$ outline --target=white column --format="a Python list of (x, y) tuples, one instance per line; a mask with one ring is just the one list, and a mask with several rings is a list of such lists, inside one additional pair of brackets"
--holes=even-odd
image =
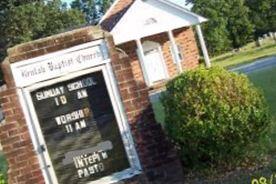
[(183, 71), (180, 58), (179, 58), (178, 54), (178, 50), (173, 34), (173, 33), (171, 30), (169, 31), (168, 32), (169, 39), (171, 44), (174, 57), (175, 61), (176, 59), (175, 63), (176, 62), (179, 73), (181, 73)]
[(207, 50), (206, 46), (202, 32), (200, 25), (196, 25), (196, 31), (200, 42), (201, 48), (204, 58), (206, 67), (209, 68), (211, 67), (211, 64), (210, 59), (208, 54), (208, 50)]
[(141, 39), (137, 39), (135, 40), (136, 42), (138, 55), (140, 60), (140, 64), (142, 69), (145, 81), (148, 86), (152, 85), (151, 84), (147, 75), (145, 65), (144, 66), (145, 57), (144, 52), (141, 41), (139, 40)]

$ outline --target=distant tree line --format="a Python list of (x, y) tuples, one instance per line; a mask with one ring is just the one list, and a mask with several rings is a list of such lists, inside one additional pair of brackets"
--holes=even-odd
[[(113, 1), (114, 0), (74, 0), (71, 4), (71, 8), (60, 0), (5, 0), (0, 2), (0, 64), (7, 55), (6, 51), (8, 48), (21, 43), (33, 40), (54, 34), (70, 29), (82, 26), (88, 24), (96, 24)], [(1, 71), (0, 69), (0, 81), (1, 79)]]
[(266, 33), (276, 31), (276, 0), (188, 0), (188, 2), (193, 4), (192, 10), (196, 13), (208, 18), (210, 20), (208, 22), (202, 25), (208, 49), (211, 55), (218, 55), (229, 50), (239, 48), (249, 42), (255, 40), (259, 37)]
[(0, 55), (1, 62), (6, 55), (7, 48), (11, 47), (17, 44), (29, 41), (50, 35), (63, 31), (67, 29), (85, 24), (85, 17), (82, 12), (76, 9), (69, 9), (59, 0), (46, 1), (40, 0), (7, 0), (3, 1), (0, 1)]
[(17, 44), (40, 38), (60, 32), (87, 24), (96, 24), (112, 2), (112, 0), (74, 0), (71, 4), (71, 8), (60, 0), (6, 0), (0, 2), (0, 63), (6, 55), (6, 49)]

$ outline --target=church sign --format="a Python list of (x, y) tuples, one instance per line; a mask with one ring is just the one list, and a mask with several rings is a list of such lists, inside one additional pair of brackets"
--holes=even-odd
[(93, 42), (84, 44), (65, 50), (24, 61), (19, 62), (11, 65), (12, 71), (16, 84), (19, 88), (20, 99), (24, 107), (24, 111), (31, 134), (32, 140), (39, 155), (39, 159), (43, 168), (43, 173), (49, 183), (68, 184), (91, 183), (107, 183), (117, 181), (128, 178), (140, 173), (140, 166), (136, 151), (135, 151), (132, 139), (121, 105), (119, 94), (115, 84), (115, 80), (112, 72), (106, 44), (104, 40), (100, 40)]

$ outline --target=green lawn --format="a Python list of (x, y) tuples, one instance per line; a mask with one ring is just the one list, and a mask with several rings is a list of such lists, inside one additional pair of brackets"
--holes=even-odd
[(262, 89), (270, 106), (271, 110), (271, 112), (276, 118), (276, 68), (274, 67), (275, 68), (271, 68), (264, 70), (252, 72), (253, 73), (248, 74), (248, 76), (250, 79), (254, 84)]
[[(268, 151), (272, 153), (276, 156), (276, 67), (272, 68), (270, 68), (265, 70), (257, 71), (248, 74), (248, 76), (253, 83), (257, 86), (263, 90), (264, 94), (269, 105), (273, 121), (272, 126), (270, 133), (269, 139), (267, 143)], [(275, 173), (276, 171), (276, 157), (274, 161), (275, 167)]]
[(231, 52), (227, 53), (217, 57), (211, 59), (213, 66), (221, 66), (227, 68), (231, 68), (235, 66), (244, 64), (252, 62), (257, 59), (274, 55), (276, 55), (276, 44), (273, 40), (273, 42), (269, 42), (263, 46), (261, 47), (256, 47), (252, 45), (254, 43), (249, 44), (249, 46), (243, 47), (245, 48), (240, 51), (235, 53)]
[(162, 125), (163, 126), (164, 126), (165, 116), (164, 109), (161, 103), (161, 101), (157, 101), (153, 103), (152, 104), (152, 105), (155, 116), (156, 121)]

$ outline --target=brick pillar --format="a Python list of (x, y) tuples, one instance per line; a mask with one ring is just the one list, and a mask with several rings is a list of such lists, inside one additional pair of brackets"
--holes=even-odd
[(4, 122), (0, 126), (0, 140), (3, 147), (3, 151), (7, 159), (8, 165), (8, 184), (23, 184), (32, 183), (43, 184), (44, 180), (36, 154), (34, 150), (27, 125), (22, 110), (14, 83), (11, 74), (8, 60), (7, 59), (2, 63), (2, 68), (7, 86), (7, 89), (1, 92), (0, 93), (0, 102), (2, 106), (5, 117)]
[[(130, 125), (131, 129), (142, 166), (149, 181), (155, 183), (183, 183), (183, 170), (175, 151), (165, 135), (160, 124), (156, 122), (151, 104), (149, 98), (149, 89), (146, 85), (144, 80), (139, 80), (139, 78), (143, 78), (143, 76), (135, 77), (134, 74), (137, 73), (136, 68), (132, 66), (130, 57), (123, 53), (119, 54), (111, 49), (116, 47), (110, 45), (111, 53), (115, 53), (112, 57), (112, 64), (116, 78), (117, 78), (122, 100)], [(112, 40), (108, 42), (113, 44)], [(134, 50), (134, 54), (136, 54)]]
[(172, 146), (166, 138), (162, 130), (160, 125), (156, 123), (148, 96), (148, 89), (144, 83), (138, 81), (133, 73), (133, 67), (128, 57), (120, 55), (116, 50), (111, 35), (100, 30), (94, 27), (88, 27), (79, 29), (19, 45), (8, 50), (8, 56), (2, 64), (2, 68), (7, 86), (7, 90), (0, 93), (0, 102), (2, 105), (6, 119), (4, 124), (0, 126), (0, 140), (3, 147), (3, 151), (7, 158), (9, 168), (8, 175), (10, 184), (41, 184), (45, 182), (38, 159), (38, 157), (31, 140), (30, 133), (24, 116), (11, 72), (10, 64), (24, 60), (47, 54), (99, 39), (105, 39), (108, 45), (111, 62), (115, 76), (117, 80), (117, 84), (131, 130), (142, 167), (143, 171), (141, 175), (121, 182), (124, 183), (181, 183), (183, 178), (181, 165)]

